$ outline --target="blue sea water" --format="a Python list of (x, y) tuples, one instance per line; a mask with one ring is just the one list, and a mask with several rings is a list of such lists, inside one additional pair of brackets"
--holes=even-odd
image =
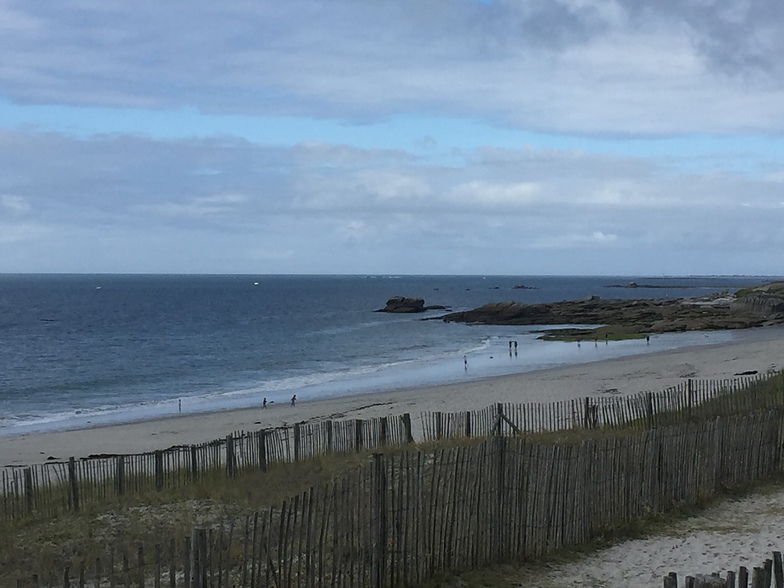
[[(472, 276), (294, 276), (0, 275), (0, 435), (88, 426), (163, 416), (179, 412), (190, 413), (259, 405), (265, 396), (270, 403), (286, 402), (294, 392), (301, 402), (330, 396), (452, 382), (690, 345), (726, 341), (734, 334), (723, 332), (653, 336), (649, 345), (639, 341), (615, 342), (607, 346), (538, 341), (535, 327), (476, 326), (421, 319), (441, 316), (443, 310), (408, 316), (373, 312), (395, 295), (424, 297), (427, 305), (444, 305), (453, 310), (469, 309), (491, 301), (545, 302), (594, 296), (609, 298), (696, 296), (770, 281), (763, 277), (693, 277), (689, 278)], [(673, 288), (609, 288), (630, 281)], [(509, 340), (518, 340), (518, 355), (508, 354)], [(522, 283), (531, 289), (514, 288)]]

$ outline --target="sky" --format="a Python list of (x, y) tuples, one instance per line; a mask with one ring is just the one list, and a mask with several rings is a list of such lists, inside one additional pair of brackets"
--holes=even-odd
[(784, 4), (779, 0), (392, 0), (249, 0), (215, 1), (0, 0), (0, 273), (454, 274), (551, 275), (783, 275), (784, 269)]

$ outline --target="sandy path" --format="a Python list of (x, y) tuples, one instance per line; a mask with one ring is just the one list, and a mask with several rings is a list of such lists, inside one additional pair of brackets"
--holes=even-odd
[(771, 557), (772, 551), (784, 549), (784, 490), (771, 490), (739, 500), (728, 500), (693, 517), (676, 523), (661, 534), (644, 539), (628, 541), (567, 564), (558, 564), (546, 569), (539, 567), (519, 570), (519, 585), (534, 588), (560, 588), (583, 587), (626, 588), (632, 586), (662, 588), (664, 576), (673, 571), (678, 574), (679, 586), (684, 585), (686, 575), (707, 574), (718, 571), (725, 577), (727, 569), (737, 571), (741, 564), (751, 570)]

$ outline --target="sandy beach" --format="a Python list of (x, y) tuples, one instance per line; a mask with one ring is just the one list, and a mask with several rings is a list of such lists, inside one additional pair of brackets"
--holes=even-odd
[(732, 342), (637, 355), (608, 360), (424, 388), (417, 388), (316, 400), (300, 397), (295, 407), (271, 403), (266, 409), (258, 408), (165, 418), (149, 421), (59, 432), (33, 433), (0, 438), (0, 465), (24, 465), (44, 462), (50, 458), (82, 457), (97, 453), (138, 453), (183, 444), (199, 443), (219, 438), (238, 430), (252, 430), (323, 419), (366, 418), (407, 413), (412, 415), (415, 438), (420, 438), (418, 413), (429, 411), (456, 411), (482, 408), (496, 402), (543, 402), (607, 394), (631, 394), (643, 391), (657, 391), (680, 383), (687, 378), (716, 379), (732, 378), (736, 373), (754, 371), (761, 373), (784, 368), (784, 328), (771, 327), (738, 332)]

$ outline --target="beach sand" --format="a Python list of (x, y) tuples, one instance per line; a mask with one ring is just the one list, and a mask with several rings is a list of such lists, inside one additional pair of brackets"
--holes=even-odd
[[(321, 419), (364, 418), (411, 413), (415, 438), (420, 438), (418, 414), (423, 411), (455, 411), (481, 408), (496, 402), (543, 402), (607, 394), (630, 394), (648, 390), (657, 391), (682, 383), (686, 378), (725, 379), (741, 372), (765, 372), (784, 368), (784, 328), (767, 328), (741, 332), (733, 342), (634, 356), (434, 387), (316, 400), (299, 397), (297, 407), (274, 405), (268, 407), (171, 418), (73, 431), (29, 434), (0, 438), (0, 464), (29, 464), (43, 462), (50, 456), (60, 459), (100, 453), (135, 453), (216, 439), (238, 430), (248, 430)], [(724, 503), (696, 517), (683, 521), (657, 536), (623, 543), (568, 564), (517, 570), (514, 580), (522, 586), (601, 586), (622, 588), (628, 586), (662, 586), (662, 577), (671, 571), (678, 572), (682, 584), (685, 575), (760, 565), (773, 549), (784, 549), (784, 492), (774, 491)]]

